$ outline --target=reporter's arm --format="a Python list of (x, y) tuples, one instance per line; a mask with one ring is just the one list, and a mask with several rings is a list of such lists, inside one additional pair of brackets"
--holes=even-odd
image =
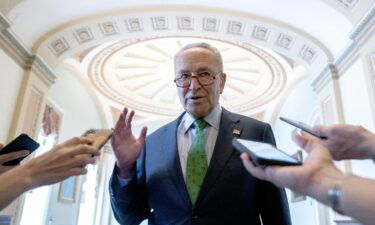
[(241, 155), (245, 167), (255, 177), (271, 182), (280, 187), (286, 187), (302, 194), (310, 196), (327, 205), (331, 205), (331, 201), (327, 192), (336, 186), (340, 187), (341, 191), (340, 203), (342, 211), (347, 215), (356, 219), (365, 224), (372, 224), (375, 219), (375, 211), (373, 207), (375, 204), (375, 181), (350, 175), (345, 175), (336, 168), (328, 151), (319, 140), (309, 135), (304, 134), (296, 136), (296, 142), (303, 148), (310, 153), (302, 166), (269, 166), (265, 168), (255, 167), (249, 160), (246, 154)]
[(83, 138), (73, 138), (55, 147), (42, 155), (28, 161), (23, 164), (0, 175), (0, 210), (6, 206), (17, 197), (24, 192), (37, 187), (59, 182), (71, 176), (84, 174), (88, 171), (84, 167), (95, 162), (93, 155), (99, 155), (99, 149), (89, 146), (90, 140)]

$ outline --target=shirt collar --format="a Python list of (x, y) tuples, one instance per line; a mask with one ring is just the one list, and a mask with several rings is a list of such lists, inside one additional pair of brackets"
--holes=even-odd
[[(219, 128), (222, 110), (220, 104), (217, 104), (213, 109), (207, 116), (203, 118), (210, 126), (218, 130)], [(196, 119), (188, 113), (185, 113), (184, 118), (184, 133), (186, 133), (192, 125)]]

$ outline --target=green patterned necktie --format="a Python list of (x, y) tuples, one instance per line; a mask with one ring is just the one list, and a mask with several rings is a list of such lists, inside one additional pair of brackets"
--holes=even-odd
[(187, 188), (192, 204), (194, 205), (198, 196), (201, 187), (207, 170), (208, 165), (207, 164), (207, 160), (205, 151), (204, 130), (207, 124), (204, 120), (196, 120), (194, 123), (194, 127), (196, 128), (196, 132), (194, 140), (193, 140), (190, 148), (188, 154), (186, 172), (186, 182)]

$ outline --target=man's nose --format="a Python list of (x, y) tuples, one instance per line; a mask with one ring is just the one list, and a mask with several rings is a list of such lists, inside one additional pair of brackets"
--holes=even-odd
[(190, 86), (188, 87), (193, 88), (197, 88), (201, 86), (201, 84), (200, 84), (197, 76), (192, 76), (191, 79)]

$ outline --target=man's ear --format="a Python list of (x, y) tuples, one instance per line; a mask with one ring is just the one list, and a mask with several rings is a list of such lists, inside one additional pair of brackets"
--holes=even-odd
[(226, 80), (226, 73), (222, 73), (220, 76), (220, 81), (221, 79), (220, 86), (220, 94), (222, 94), (225, 86)]

